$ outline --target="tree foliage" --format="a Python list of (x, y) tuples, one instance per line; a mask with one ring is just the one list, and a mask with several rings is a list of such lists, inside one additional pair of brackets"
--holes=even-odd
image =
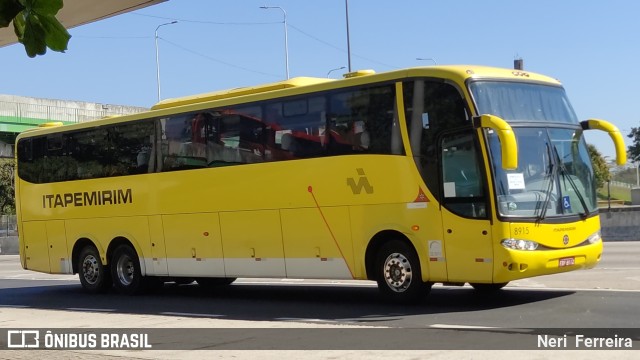
[(0, 27), (8, 27), (11, 22), (13, 22), (14, 31), (17, 37), (18, 41), (24, 45), (27, 55), (32, 58), (38, 55), (44, 55), (48, 48), (54, 51), (63, 52), (67, 49), (68, 42), (71, 36), (55, 16), (63, 6), (63, 0), (0, 0)]
[(611, 179), (609, 168), (605, 160), (595, 146), (591, 144), (588, 144), (588, 152), (590, 156), (594, 171), (596, 186), (596, 188), (600, 188), (604, 186), (605, 183)]
[(627, 136), (633, 140), (633, 145), (628, 146), (628, 154), (629, 158), (635, 162), (640, 162), (640, 127), (633, 127), (630, 132)]
[(0, 214), (15, 214), (15, 198), (14, 175), (15, 168), (13, 159), (0, 159)]

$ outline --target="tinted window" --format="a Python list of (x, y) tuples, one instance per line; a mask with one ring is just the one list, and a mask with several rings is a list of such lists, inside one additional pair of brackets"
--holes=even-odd
[(437, 139), (443, 131), (454, 129), (470, 125), (468, 113), (466, 109), (465, 102), (460, 93), (454, 86), (442, 81), (425, 79), (419, 79), (403, 83), (404, 100), (407, 124), (413, 156), (425, 182), (431, 193), (438, 197), (440, 193), (437, 160), (439, 156), (438, 152)]
[(254, 107), (239, 107), (214, 110), (208, 110), (178, 115), (160, 119), (160, 127), (162, 131), (162, 153), (159, 170), (166, 171), (262, 162), (265, 157), (265, 125), (260, 119), (261, 109)]
[(271, 130), (268, 135), (271, 139), (267, 142), (270, 146), (268, 150), (271, 155), (268, 159), (273, 161), (325, 156), (325, 137), (327, 104), (325, 96), (314, 96), (290, 100), (270, 103), (265, 106), (265, 123), (267, 128)]
[(395, 105), (395, 88), (392, 84), (338, 90), (222, 108), (205, 109), (200, 111), (172, 115), (164, 118), (103, 126), (90, 129), (50, 135), (46, 137), (21, 140), (18, 145), (19, 175), (22, 179), (36, 183), (139, 174), (158, 171), (170, 171), (316, 157), (355, 154), (404, 154)]
[(101, 127), (28, 139), (24, 139), (19, 142), (18, 173), (21, 178), (29, 182), (40, 183), (97, 178), (144, 173), (154, 171), (150, 164), (150, 156), (152, 149), (152, 138), (154, 131), (154, 123), (150, 121), (120, 124), (112, 127)]
[(443, 193), (443, 202), (448, 209), (455, 213), (468, 217), (476, 217), (483, 218), (487, 216), (486, 207), (486, 198), (484, 194), (484, 177), (480, 165), (481, 155), (474, 141), (474, 137), (471, 131), (448, 134), (441, 138), (441, 150)]
[(545, 122), (578, 124), (578, 119), (575, 114), (562, 87), (528, 83), (505, 82), (477, 81), (469, 85), (478, 109), (478, 114), (492, 114), (500, 117), (507, 121), (514, 121)]
[(338, 92), (330, 95), (329, 131), (328, 144), (329, 152), (333, 154), (365, 153), (382, 154), (404, 154), (402, 146), (395, 108), (395, 89), (393, 85), (375, 87)]

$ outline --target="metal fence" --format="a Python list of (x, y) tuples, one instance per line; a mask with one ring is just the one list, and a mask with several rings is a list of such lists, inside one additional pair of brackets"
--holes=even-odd
[(17, 226), (17, 215), (0, 215), (0, 237), (16, 236), (18, 235)]
[(145, 108), (117, 106), (106, 106), (99, 110), (95, 110), (79, 108), (59, 106), (37, 104), (19, 103), (0, 101), (0, 116), (14, 117), (19, 121), (24, 118), (27, 123), (32, 119), (36, 119), (52, 121), (75, 122), (83, 122), (114, 115), (123, 115), (145, 111)]
[(631, 189), (636, 187), (636, 184), (632, 184), (618, 181), (610, 181), (610, 185), (613, 186), (627, 188)]

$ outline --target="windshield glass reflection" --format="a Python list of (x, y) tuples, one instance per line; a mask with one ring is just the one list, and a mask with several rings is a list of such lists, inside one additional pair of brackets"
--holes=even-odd
[(468, 84), (480, 114), (490, 114), (498, 116), (509, 122), (549, 122), (569, 124), (579, 124), (578, 120), (570, 104), (563, 88), (559, 86), (554, 86), (531, 83), (526, 83), (486, 81), (479, 81)]
[(495, 132), (487, 129), (487, 133), (495, 178), (498, 207), (499, 213), (504, 216), (533, 217), (540, 220), (546, 217), (573, 215), (587, 215), (594, 211), (597, 205), (593, 180), (593, 171), (581, 130), (567, 129), (553, 129), (529, 127), (514, 128), (519, 150), (518, 169), (505, 171), (501, 166), (500, 142)]

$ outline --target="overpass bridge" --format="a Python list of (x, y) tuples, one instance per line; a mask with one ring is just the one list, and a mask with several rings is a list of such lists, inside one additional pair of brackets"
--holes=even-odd
[(57, 121), (67, 124), (90, 121), (108, 116), (131, 114), (148, 110), (147, 108), (130, 106), (95, 103), (79, 101), (60, 100), (35, 98), (0, 94), (0, 157), (13, 157), (13, 147), (16, 136), (21, 132), (47, 122)]

